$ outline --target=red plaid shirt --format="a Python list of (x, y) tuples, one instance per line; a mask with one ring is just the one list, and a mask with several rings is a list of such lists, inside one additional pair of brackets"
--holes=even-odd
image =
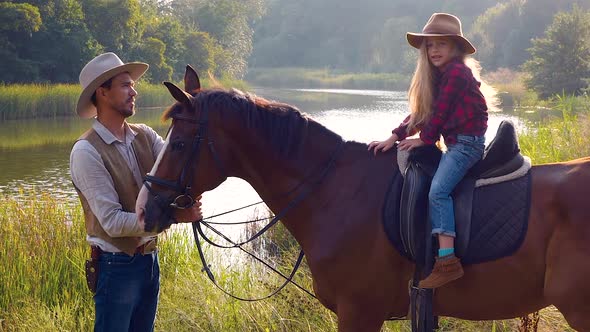
[[(434, 88), (435, 94), (433, 103), (434, 111), (432, 116), (428, 122), (419, 128), (421, 140), (427, 144), (434, 144), (442, 134), (447, 144), (452, 144), (456, 142), (456, 136), (460, 134), (464, 135), (483, 136), (487, 129), (487, 122), (488, 118), (486, 101), (479, 88), (481, 84), (474, 77), (471, 71), (459, 57), (450, 62), (436, 75)], [(416, 133), (415, 131), (408, 133), (407, 129), (410, 119), (409, 115), (399, 127), (391, 131), (401, 140)]]

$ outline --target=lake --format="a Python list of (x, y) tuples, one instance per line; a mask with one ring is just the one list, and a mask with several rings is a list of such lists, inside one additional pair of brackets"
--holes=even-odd
[[(0, 141), (9, 142), (14, 146), (33, 141), (45, 142), (39, 147), (8, 148), (0, 146), (0, 194), (17, 195), (23, 199), (33, 190), (37, 192), (46, 191), (60, 198), (67, 204), (78, 204), (78, 200), (70, 180), (69, 171), (69, 153), (74, 140), (91, 125), (90, 120), (83, 120), (71, 117), (66, 119), (52, 119), (0, 122)], [(408, 113), (407, 94), (402, 92), (359, 90), (313, 89), (282, 89), (258, 88), (253, 91), (260, 96), (294, 105), (328, 128), (347, 139), (367, 143), (373, 140), (381, 140), (389, 137), (391, 130), (401, 122)], [(260, 200), (255, 191), (245, 182), (236, 178), (230, 178), (218, 188), (203, 195), (203, 215), (208, 216), (256, 202)], [(130, 122), (147, 122), (163, 136), (169, 125), (160, 123), (159, 118), (163, 108), (140, 109)], [(490, 142), (494, 135), (500, 122), (505, 119), (511, 119), (521, 131), (525, 121), (511, 113), (498, 112), (490, 114), (489, 127), (485, 141)], [(265, 207), (260, 205), (234, 214), (227, 215), (219, 218), (220, 222), (242, 220), (265, 211)]]

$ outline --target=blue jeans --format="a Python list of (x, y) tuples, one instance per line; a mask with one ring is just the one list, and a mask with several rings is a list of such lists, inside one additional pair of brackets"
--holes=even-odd
[(447, 150), (442, 156), (437, 169), (434, 175), (429, 193), (429, 215), (432, 228), (432, 234), (441, 234), (455, 237), (455, 223), (453, 203), (451, 194), (454, 189), (473, 165), (482, 158), (484, 150), (485, 136), (480, 136), (457, 135), (457, 143), (447, 146)]
[(157, 251), (146, 255), (138, 254), (132, 256), (122, 253), (102, 253), (99, 260), (99, 271), (97, 291), (94, 296), (96, 317), (94, 331), (153, 331), (159, 293), (159, 267)]

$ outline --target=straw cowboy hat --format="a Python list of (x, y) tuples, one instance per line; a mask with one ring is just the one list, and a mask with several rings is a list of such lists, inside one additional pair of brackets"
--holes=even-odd
[(423, 28), (422, 33), (413, 33), (409, 32), (406, 34), (407, 40), (412, 47), (419, 48), (422, 44), (424, 37), (453, 37), (467, 54), (472, 54), (476, 52), (476, 48), (463, 35), (460, 19), (453, 15), (445, 13), (434, 13)]
[(149, 66), (148, 64), (139, 62), (123, 63), (119, 57), (113, 53), (110, 52), (99, 55), (86, 64), (80, 73), (79, 80), (83, 90), (78, 99), (76, 110), (78, 115), (83, 118), (91, 118), (97, 115), (96, 107), (91, 103), (91, 98), (95, 91), (105, 82), (111, 78), (121, 73), (128, 72), (133, 80), (137, 80), (145, 73)]

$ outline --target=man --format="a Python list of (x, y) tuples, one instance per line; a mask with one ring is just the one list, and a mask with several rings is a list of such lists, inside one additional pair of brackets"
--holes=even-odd
[[(70, 157), (71, 176), (84, 210), (88, 242), (91, 246), (91, 260), (87, 262), (87, 280), (91, 288), (95, 279), (95, 331), (153, 331), (159, 292), (159, 268), (157, 252), (157, 234), (145, 232), (139, 224), (134, 209), (137, 196), (142, 185), (142, 177), (150, 171), (165, 141), (151, 128), (142, 124), (130, 124), (125, 120), (135, 113), (135, 100), (137, 93), (134, 87), (135, 81), (143, 75), (148, 68), (148, 64), (136, 62), (124, 64), (114, 53), (104, 53), (89, 62), (80, 72), (80, 82), (83, 88), (77, 104), (77, 114), (83, 118), (95, 118), (91, 129), (84, 133), (73, 146)], [(190, 222), (201, 218), (200, 201), (191, 210), (175, 217), (180, 222)]]

